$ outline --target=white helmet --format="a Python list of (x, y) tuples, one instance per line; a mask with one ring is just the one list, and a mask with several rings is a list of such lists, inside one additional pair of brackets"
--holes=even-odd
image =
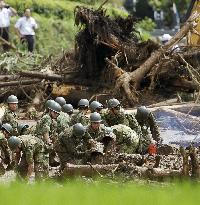
[(170, 40), (171, 40), (172, 36), (169, 34), (163, 34), (162, 38), (161, 36), (161, 40), (162, 42), (166, 42)]

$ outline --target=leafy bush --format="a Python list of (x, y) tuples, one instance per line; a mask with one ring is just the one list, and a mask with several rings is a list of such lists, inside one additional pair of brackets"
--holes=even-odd
[(140, 32), (140, 36), (142, 41), (145, 41), (151, 38), (150, 32), (154, 30), (153, 29), (157, 26), (156, 25), (154, 21), (152, 21), (152, 19), (145, 17), (144, 19), (138, 22), (136, 26), (138, 31)]

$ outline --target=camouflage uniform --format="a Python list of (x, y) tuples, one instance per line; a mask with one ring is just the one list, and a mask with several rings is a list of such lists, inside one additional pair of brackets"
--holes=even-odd
[(125, 112), (121, 109), (118, 114), (111, 113), (108, 109), (106, 112), (102, 113), (101, 114), (102, 119), (107, 123), (105, 124), (109, 126), (109, 127), (119, 124), (123, 124), (129, 126), (129, 122), (127, 118), (126, 117)]
[[(105, 133), (105, 126), (102, 124), (101, 124), (98, 130), (93, 130), (90, 124), (88, 127), (87, 125), (86, 132), (89, 137), (87, 138), (90, 138), (94, 140), (91, 144), (90, 153), (97, 153), (97, 152), (103, 155), (103, 159), (104, 163), (112, 162), (111, 161), (111, 156), (112, 158), (115, 154), (115, 143), (116, 137), (114, 133), (112, 133), (112, 135), (108, 136), (112, 138), (109, 138), (109, 141)], [(101, 162), (100, 161), (100, 159), (93, 159), (91, 155), (90, 157), (94, 164)]]
[(18, 133), (17, 128), (18, 130), (18, 121), (17, 123), (18, 118), (17, 113), (12, 111), (11, 110), (7, 108), (4, 113), (3, 117), (2, 118), (2, 124), (9, 123), (13, 128), (13, 135), (17, 135)]
[(65, 163), (70, 163), (77, 164), (82, 163), (85, 159), (85, 153), (88, 148), (88, 144), (89, 136), (87, 135), (80, 137), (75, 136), (72, 131), (72, 127), (68, 128), (59, 135), (58, 140), (56, 144), (55, 149), (59, 157), (61, 165), (61, 171), (64, 167)]
[(58, 134), (60, 134), (64, 130), (69, 127), (70, 119), (69, 115), (68, 114), (61, 111), (60, 114), (57, 119), (57, 126)]
[(26, 178), (27, 176), (28, 169), (28, 165), (33, 164), (34, 164), (34, 168), (35, 176), (36, 179), (41, 179), (45, 176), (44, 171), (44, 144), (42, 140), (32, 135), (23, 135), (18, 137), (22, 140), (21, 148), (22, 154), (20, 162), (17, 166), (16, 169), (17, 173), (19, 177)]
[(136, 119), (134, 115), (135, 114), (130, 114), (126, 113), (123, 109), (120, 109), (119, 113), (117, 114), (112, 113), (108, 111), (103, 114), (102, 117), (105, 121), (107, 126), (112, 126), (116, 125), (121, 124), (125, 125), (129, 127), (136, 132), (139, 137), (141, 134), (141, 128)]
[(110, 127), (112, 128), (114, 133), (116, 136), (116, 142), (117, 152), (122, 153), (126, 153), (131, 154), (136, 152), (139, 144), (139, 139), (140, 139), (136, 132), (129, 127), (125, 125), (120, 124)]
[(11, 154), (10, 150), (8, 146), (7, 140), (6, 139), (2, 133), (0, 133), (0, 156), (4, 164), (9, 165), (11, 161)]
[(105, 135), (104, 126), (105, 125), (101, 124), (98, 130), (93, 130), (91, 126), (92, 125), (87, 126), (86, 131), (88, 135), (89, 135), (91, 139), (93, 139), (97, 141), (100, 141)]
[(55, 137), (52, 136), (52, 128), (55, 128), (56, 126), (56, 122), (55, 120), (53, 121), (49, 114), (45, 114), (37, 124), (36, 126), (35, 133), (36, 137), (37, 137), (43, 140), (44, 144), (45, 144), (44, 149), (44, 170), (46, 171), (46, 175), (48, 176), (49, 164), (49, 154), (52, 150), (53, 149), (53, 145), (51, 144), (47, 144), (44, 139), (44, 136), (47, 132), (49, 135), (49, 137), (55, 141)]
[(82, 125), (87, 126), (89, 124), (89, 120), (87, 116), (81, 111), (80, 111), (77, 113), (72, 115), (70, 123), (70, 126), (72, 126), (77, 123), (81, 123)]
[[(160, 142), (161, 140), (159, 130), (155, 119), (152, 113), (149, 113), (148, 118), (144, 119), (141, 116), (137, 115), (136, 114), (136, 118), (141, 127), (142, 134), (140, 140), (139, 147), (138, 151), (141, 153), (145, 153), (147, 150), (149, 145), (151, 144), (153, 138), (156, 142)], [(150, 127), (151, 134), (152, 136), (149, 135), (149, 129)]]

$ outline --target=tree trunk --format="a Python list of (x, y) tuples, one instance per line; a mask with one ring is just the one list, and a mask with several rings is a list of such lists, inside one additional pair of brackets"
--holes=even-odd
[(35, 84), (41, 82), (41, 80), (20, 80), (22, 81), (18, 80), (20, 81), (16, 81), (4, 82), (0, 82), (0, 87), (17, 86), (20, 85), (28, 85)]
[(174, 178), (178, 177), (178, 178), (182, 177), (182, 173), (181, 171), (173, 170), (167, 170), (158, 168), (154, 168), (150, 169), (146, 167), (123, 165), (123, 169), (120, 169), (120, 165), (118, 164), (104, 165), (82, 165), (66, 164), (65, 168), (62, 175), (65, 177), (85, 176), (87, 177), (102, 176), (108, 174), (113, 174), (115, 170), (117, 174), (124, 174), (124, 169), (132, 170), (134, 173), (134, 175), (140, 175), (141, 178), (145, 178), (155, 180), (155, 179), (160, 181), (161, 180), (168, 178)]
[(167, 51), (175, 44), (181, 40), (193, 27), (193, 21), (188, 21), (172, 39), (156, 51), (151, 54), (151, 58), (150, 56), (139, 68), (134, 71), (130, 73), (126, 73), (122, 74), (119, 78), (116, 83), (115, 92), (119, 92), (119, 89), (122, 88), (126, 95), (128, 100), (131, 105), (135, 105), (133, 104), (138, 101), (137, 96), (137, 91), (140, 87), (140, 84), (142, 80), (145, 76), (159, 61), (159, 60), (164, 54)]

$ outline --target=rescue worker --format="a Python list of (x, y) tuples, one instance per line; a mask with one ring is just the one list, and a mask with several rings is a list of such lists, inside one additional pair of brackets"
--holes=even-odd
[(13, 136), (8, 139), (8, 145), (11, 150), (16, 153), (16, 168), (17, 174), (19, 179), (24, 179), (29, 180), (33, 173), (34, 171), (35, 173), (35, 179), (39, 180), (43, 179), (44, 175), (44, 167), (43, 163), (44, 155), (44, 144), (42, 140), (31, 135), (23, 135), (18, 137), (14, 136)]
[(30, 134), (30, 132), (28, 128), (29, 128), (29, 125), (25, 123), (26, 124), (19, 124), (18, 127), (18, 132), (19, 136), (22, 135)]
[(0, 139), (0, 153), (1, 163), (6, 164), (4, 165), (8, 165), (7, 166), (6, 170), (9, 170), (13, 168), (12, 159), (12, 155), (9, 149), (7, 141), (12, 134), (13, 130), (12, 126), (10, 124), (6, 123), (1, 126)]
[(90, 137), (92, 140), (90, 141), (92, 146), (91, 153), (91, 159), (92, 163), (102, 163), (103, 158), (101, 157), (104, 155), (104, 151), (106, 152), (110, 150), (107, 148), (114, 144), (115, 138), (114, 133), (112, 136), (110, 132), (109, 134), (109, 139), (107, 135), (108, 133), (106, 127), (102, 124), (100, 123), (102, 122), (100, 113), (95, 112), (90, 114), (90, 123), (87, 127), (87, 133)]
[(139, 144), (139, 141), (140, 139), (136, 132), (129, 127), (125, 125), (119, 124), (111, 127), (113, 131), (116, 136), (116, 149), (117, 153), (125, 153), (132, 154), (137, 152)]
[(62, 109), (63, 107), (63, 112), (67, 113), (69, 116), (71, 121), (71, 117), (73, 114), (74, 110), (72, 105), (70, 104), (66, 104), (64, 105), (63, 105)]
[(90, 136), (92, 139), (96, 140), (100, 138), (104, 137), (105, 131), (105, 127), (102, 123), (101, 125), (102, 120), (101, 119), (101, 115), (99, 113), (95, 112), (93, 113), (91, 113), (90, 118), (90, 123), (87, 127), (87, 132)]
[[(70, 119), (69, 115), (67, 113), (63, 112), (63, 110), (64, 112), (63, 107), (57, 119), (57, 127), (58, 133), (59, 135), (61, 131), (62, 132), (64, 129), (69, 127)], [(62, 97), (58, 97), (55, 99), (55, 103), (56, 101), (62, 108), (66, 103), (66, 102), (64, 98)]]
[(18, 121), (17, 111), (18, 109), (18, 99), (15, 95), (11, 95), (7, 98), (7, 102), (8, 106), (6, 109), (2, 118), (2, 122), (3, 124), (8, 123), (12, 126), (13, 130), (13, 134), (17, 135)]
[(107, 126), (113, 126), (118, 124), (122, 124), (127, 126), (131, 128), (133, 130), (140, 136), (141, 132), (141, 129), (136, 119), (135, 118), (134, 114), (130, 113), (130, 114), (125, 112), (124, 109), (123, 110), (120, 103), (117, 99), (113, 98), (108, 101), (108, 108), (107, 112), (105, 112), (102, 116)]
[(55, 102), (59, 103), (61, 107), (65, 105), (66, 104), (66, 100), (62, 97), (56, 97)]
[(86, 134), (86, 129), (81, 123), (77, 123), (71, 127), (66, 129), (60, 134), (56, 145), (55, 148), (56, 151), (60, 160), (61, 166), (61, 170), (65, 169), (64, 168), (66, 163), (70, 163), (75, 164), (84, 163), (86, 155), (86, 151), (88, 150), (88, 141), (89, 139), (87, 135)]
[[(56, 166), (59, 164), (54, 160), (55, 156), (55, 152), (53, 150), (53, 145), (56, 141), (58, 136), (57, 125), (56, 119), (58, 117), (61, 110), (61, 106), (57, 103), (55, 101), (50, 103), (49, 103), (48, 107), (49, 111), (49, 113), (45, 114), (36, 125), (35, 135), (41, 139), (42, 139), (45, 145), (45, 160), (44, 166), (45, 164), (46, 175), (48, 175), (49, 166), (49, 162), (51, 165), (52, 166)], [(49, 161), (49, 154), (51, 151), (51, 158), (50, 156), (51, 161), (50, 163)]]
[[(142, 106), (137, 109), (137, 111), (136, 116), (135, 116), (138, 122), (141, 127), (142, 134), (140, 138), (139, 149), (138, 148), (139, 153), (147, 153), (149, 146), (153, 141), (153, 140), (156, 141), (157, 144), (159, 144), (162, 142), (157, 124), (154, 116), (151, 111), (146, 108), (145, 106)], [(151, 134), (150, 136), (149, 130), (150, 129)]]
[(72, 126), (77, 123), (80, 123), (85, 126), (88, 125), (89, 121), (88, 117), (86, 115), (88, 111), (89, 107), (89, 101), (86, 99), (81, 99), (78, 103), (78, 111), (79, 109), (78, 113), (77, 113), (73, 115), (72, 114), (70, 125)]
[(103, 110), (103, 106), (100, 102), (96, 101), (92, 101), (94, 102), (91, 102), (89, 106), (91, 113), (96, 112), (101, 113), (102, 108)]

